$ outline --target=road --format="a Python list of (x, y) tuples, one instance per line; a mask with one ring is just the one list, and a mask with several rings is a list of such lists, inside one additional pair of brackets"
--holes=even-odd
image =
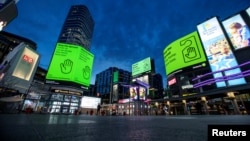
[(221, 125), (239, 125), (246, 124), (250, 125), (250, 115), (203, 115), (181, 116), (119, 116), (75, 115), (62, 115), (40, 114), (0, 114), (0, 140), (3, 141), (103, 141), (175, 141), (207, 141), (208, 125), (212, 124)]

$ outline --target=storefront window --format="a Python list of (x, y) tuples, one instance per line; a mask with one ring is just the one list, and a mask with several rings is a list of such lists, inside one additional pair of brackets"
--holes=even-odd
[(65, 95), (64, 97), (64, 101), (70, 101), (71, 97), (72, 96)]
[(71, 102), (77, 102), (75, 103), (79, 102), (79, 98), (75, 96), (72, 96), (72, 98)]
[(51, 96), (51, 100), (58, 100), (63, 101), (63, 95), (59, 94), (54, 94)]
[(63, 102), (63, 105), (70, 105), (70, 103), (68, 102)]

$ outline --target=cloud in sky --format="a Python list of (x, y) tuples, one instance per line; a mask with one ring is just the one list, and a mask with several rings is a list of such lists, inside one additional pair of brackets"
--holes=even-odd
[(92, 15), (95, 22), (94, 32), (91, 47), (91, 51), (95, 56), (92, 75), (92, 79), (91, 83), (93, 84), (95, 79), (96, 74), (110, 67), (116, 67), (131, 71), (132, 64), (145, 58), (150, 57), (155, 60), (156, 73), (162, 74), (164, 83), (166, 83), (166, 76), (163, 55), (163, 51), (166, 46), (177, 39), (196, 30), (196, 25), (205, 21), (205, 20), (214, 16), (218, 16), (220, 20), (229, 17), (238, 12), (245, 9), (250, 6), (249, 0), (201, 0), (191, 0), (187, 1), (179, 0), (158, 0), (154, 1), (146, 0), (85, 0), (37, 0), (32, 3), (26, 0), (20, 0), (17, 4), (19, 14), (17, 18), (12, 21), (4, 30), (11, 33), (25, 37), (37, 43), (38, 51), (41, 55), (40, 67), (48, 68), (61, 28), (71, 5), (80, 4), (86, 5)]

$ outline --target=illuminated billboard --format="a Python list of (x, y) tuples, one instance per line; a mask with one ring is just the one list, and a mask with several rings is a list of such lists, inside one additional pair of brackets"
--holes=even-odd
[[(82, 47), (81, 46), (62, 43), (57, 43), (57, 45), (48, 70), (46, 77), (47, 80), (56, 80), (60, 81), (73, 82), (84, 86), (88, 86), (90, 85), (92, 69), (93, 63), (94, 55)], [(47, 81), (48, 84), (51, 81)]]
[(113, 85), (113, 91), (112, 100), (114, 101), (118, 101), (118, 92), (119, 94), (118, 89), (118, 84), (114, 84), (116, 85)]
[(139, 86), (139, 99), (142, 100), (146, 100), (146, 88), (141, 86)]
[[(222, 29), (218, 20), (216, 17), (214, 17), (198, 25), (197, 26), (198, 32), (201, 38), (203, 45), (205, 49), (205, 52), (211, 68), (212, 72), (215, 72), (231, 68), (237, 66), (238, 64), (232, 51)], [(226, 71), (224, 71), (224, 75), (222, 72), (214, 73), (213, 77), (217, 80), (218, 79), (224, 78), (222, 77), (232, 75), (234, 74), (241, 73), (241, 71), (238, 67), (237, 69), (233, 69)], [(244, 84), (246, 83), (244, 78), (239, 78), (241, 79), (235, 79), (227, 81), (229, 86), (234, 85)], [(220, 82), (216, 82), (217, 87), (223, 87), (227, 86), (225, 81), (218, 81)]]
[(83, 96), (81, 100), (81, 108), (84, 108), (97, 109), (98, 104), (101, 104), (101, 98), (94, 97), (84, 96)]
[(130, 99), (137, 100), (138, 100), (138, 96), (137, 87), (131, 87), (129, 88), (130, 90)]
[(117, 71), (116, 70), (113, 74), (113, 83), (117, 83), (119, 79), (119, 72)]
[(146, 72), (150, 72), (152, 68), (151, 65), (151, 61), (150, 57), (147, 58), (142, 60), (136, 63), (132, 64), (132, 76), (135, 76)]
[(170, 86), (176, 83), (176, 81), (177, 83), (176, 78), (173, 78), (168, 81), (168, 85)]
[(30, 81), (31, 77), (33, 73), (34, 69), (36, 69), (37, 64), (39, 57), (39, 55), (34, 51), (26, 46), (21, 53), (21, 54), (19, 58), (16, 66), (12, 74), (14, 76), (24, 80)]
[(174, 72), (183, 68), (195, 65), (200, 63), (201, 64), (206, 61), (206, 58), (197, 32), (195, 31), (173, 42), (165, 48), (163, 52), (165, 65), (166, 73), (166, 75), (168, 75)]
[(240, 14), (238, 14), (234, 16), (230, 18), (229, 18), (226, 20), (222, 21), (222, 23), (232, 44), (234, 48), (234, 49), (238, 49), (250, 46), (250, 30), (248, 26), (245, 22)]

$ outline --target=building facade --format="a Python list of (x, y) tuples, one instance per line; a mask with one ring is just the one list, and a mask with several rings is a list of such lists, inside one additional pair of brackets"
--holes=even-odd
[[(74, 61), (74, 67), (77, 66), (78, 68), (73, 68), (74, 72), (68, 71), (70, 72), (61, 71), (60, 75), (52, 78), (47, 76), (55, 76), (57, 72), (54, 71), (55, 64), (52, 63), (57, 63), (58, 59), (56, 53), (54, 54), (49, 67), (48, 72), (46, 76), (46, 83), (50, 85), (50, 95), (49, 100), (45, 105), (49, 113), (53, 113), (72, 114), (80, 110), (81, 100), (83, 95), (90, 90), (86, 80), (90, 78), (91, 71), (92, 67), (89, 62), (84, 62), (84, 57), (93, 59), (93, 55), (89, 52), (93, 33), (94, 27), (94, 21), (88, 9), (85, 5), (73, 5), (70, 9), (64, 23), (59, 36), (55, 50), (67, 50), (65, 52), (67, 57), (61, 58), (59, 60), (65, 59), (63, 63), (67, 63), (69, 61), (73, 64)], [(76, 76), (72, 76), (77, 74), (79, 68), (80, 67), (85, 67), (83, 68), (85, 72), (83, 77)], [(74, 60), (73, 61), (71, 56), (76, 56), (74, 55), (78, 55), (82, 57), (80, 57)], [(62, 78), (66, 75), (64, 74), (72, 74), (66, 79)]]
[[(165, 48), (164, 53), (165, 64), (167, 72), (168, 90), (166, 91), (167, 95), (164, 102), (165, 105), (169, 106), (169, 113), (177, 115), (180, 114), (250, 114), (250, 96), (249, 92), (250, 88), (250, 80), (249, 76), (250, 64), (249, 60), (250, 46), (249, 37), (240, 40), (235, 39), (236, 36), (231, 31), (236, 25), (241, 27), (237, 34), (240, 34), (243, 29), (250, 34), (249, 25), (250, 27), (250, 14), (247, 10), (243, 10), (223, 20), (219, 20), (217, 17), (213, 17), (202, 23), (197, 26), (197, 33), (196, 31), (176, 40)], [(181, 45), (181, 42), (186, 42), (190, 40), (195, 53), (195, 55), (191, 57), (182, 57), (182, 53), (185, 53), (190, 46)], [(242, 41), (247, 38), (248, 40), (246, 45), (246, 41), (242, 42)], [(176, 63), (180, 64), (177, 67)]]
[(31, 40), (18, 35), (13, 34), (5, 31), (1, 31), (0, 34), (0, 63), (2, 63), (4, 59), (8, 54), (10, 52), (21, 43), (23, 42), (28, 45), (28, 46), (34, 50), (38, 49), (37, 48), (37, 44), (33, 41)]
[(94, 26), (94, 21), (87, 7), (83, 5), (73, 5), (75, 6), (71, 6), (71, 7), (63, 25), (61, 32), (59, 36), (58, 42), (65, 43), (82, 46), (84, 48), (87, 50), (90, 50), (91, 42), (93, 34)]
[(121, 84), (130, 84), (131, 80), (131, 72), (115, 67), (111, 67), (101, 72), (96, 75), (95, 83), (95, 87), (97, 95), (102, 98), (102, 103), (110, 104), (114, 103), (118, 103), (119, 98), (120, 99), (127, 98), (129, 97), (128, 91), (128, 88), (124, 88)]

